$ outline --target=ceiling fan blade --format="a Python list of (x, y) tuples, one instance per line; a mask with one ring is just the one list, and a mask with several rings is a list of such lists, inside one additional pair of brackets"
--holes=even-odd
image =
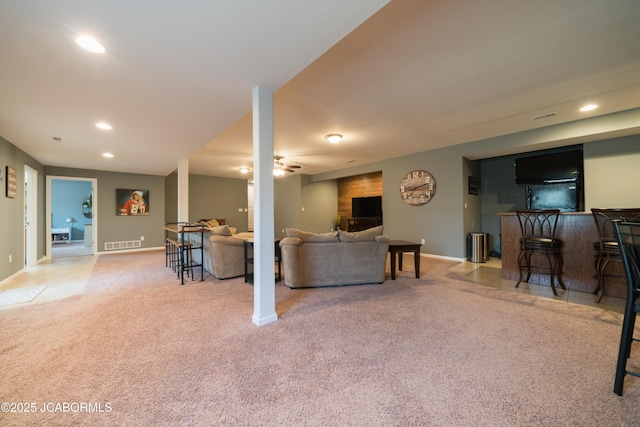
[(288, 172), (292, 172), (291, 173), (295, 172), (294, 170), (289, 168), (290, 167), (285, 167), (284, 170)]
[(284, 165), (288, 168), (297, 169), (298, 169), (302, 167), (298, 165)]

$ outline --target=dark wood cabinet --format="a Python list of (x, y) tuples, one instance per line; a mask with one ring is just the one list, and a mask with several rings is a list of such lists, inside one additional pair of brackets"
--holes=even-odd
[(382, 219), (378, 218), (348, 218), (348, 231), (351, 232), (359, 231), (371, 228), (377, 226), (382, 225)]

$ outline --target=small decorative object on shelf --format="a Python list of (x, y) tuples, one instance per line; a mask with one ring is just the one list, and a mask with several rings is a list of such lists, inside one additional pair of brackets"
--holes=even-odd
[(435, 180), (429, 172), (422, 170), (415, 170), (406, 174), (403, 178), (400, 185), (400, 194), (403, 200), (408, 204), (414, 206), (419, 206), (428, 203), (434, 195), (436, 190), (436, 185)]
[(82, 205), (83, 215), (87, 218), (91, 218), (92, 216), (92, 196), (90, 195), (83, 200)]
[(339, 215), (334, 218), (334, 231), (336, 231), (340, 230), (341, 219), (340, 215)]

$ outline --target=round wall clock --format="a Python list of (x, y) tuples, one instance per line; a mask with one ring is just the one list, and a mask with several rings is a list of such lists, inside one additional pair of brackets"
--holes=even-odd
[(400, 194), (403, 200), (409, 205), (418, 206), (428, 203), (434, 195), (436, 190), (436, 184), (434, 178), (429, 172), (422, 170), (415, 170), (406, 174), (403, 178), (400, 185)]

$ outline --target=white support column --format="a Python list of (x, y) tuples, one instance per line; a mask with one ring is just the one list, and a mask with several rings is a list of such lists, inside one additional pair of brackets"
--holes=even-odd
[(189, 217), (189, 159), (179, 159), (178, 164), (178, 222), (187, 222)]
[(252, 317), (253, 323), (259, 326), (268, 324), (277, 320), (277, 314), (275, 310), (275, 286), (274, 263), (275, 251), (274, 242), (275, 238), (274, 229), (274, 180), (273, 171), (274, 135), (273, 91), (260, 86), (253, 88), (253, 152), (254, 174), (254, 313)]

